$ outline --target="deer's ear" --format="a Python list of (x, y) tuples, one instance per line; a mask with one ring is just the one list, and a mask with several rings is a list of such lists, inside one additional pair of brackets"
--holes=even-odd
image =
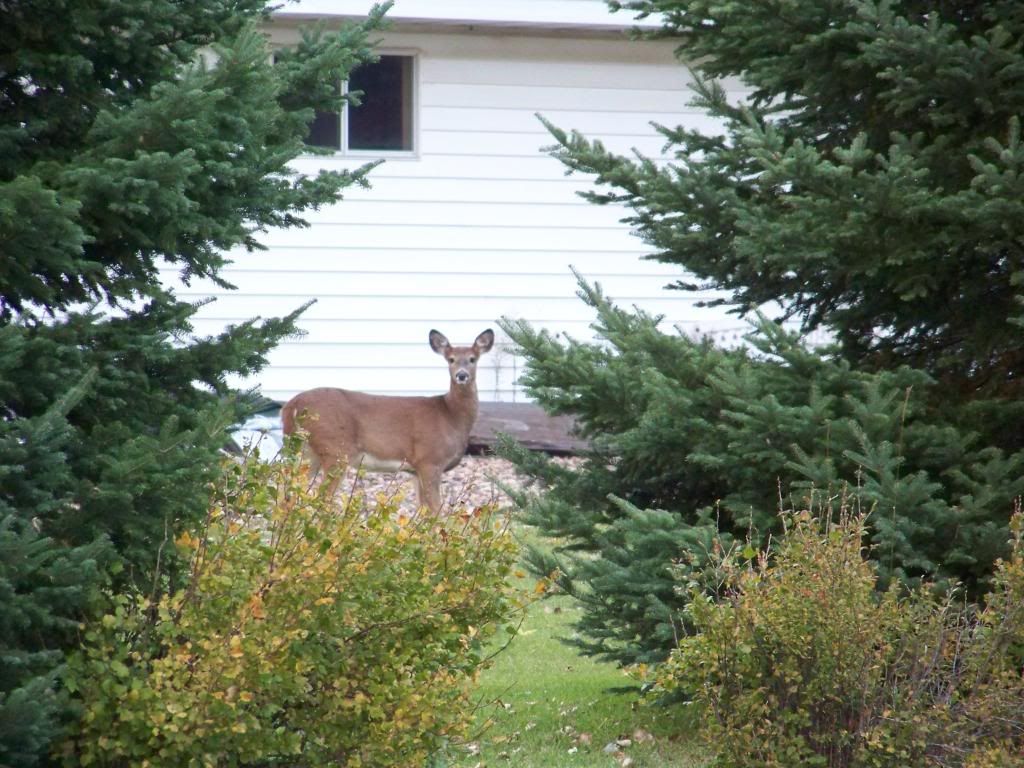
[(490, 351), (494, 343), (494, 332), (490, 329), (488, 329), (481, 333), (480, 333), (474, 342), (474, 346), (478, 351), (479, 355)]
[(431, 330), (429, 334), (429, 340), (431, 348), (438, 354), (444, 355), (450, 347), (450, 344), (447, 338), (437, 330)]

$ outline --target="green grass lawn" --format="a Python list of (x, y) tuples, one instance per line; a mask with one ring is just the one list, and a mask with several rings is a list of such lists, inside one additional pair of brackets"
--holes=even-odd
[[(552, 768), (594, 766), (645, 768), (698, 768), (702, 765), (701, 754), (689, 735), (693, 732), (677, 708), (666, 709), (639, 703), (637, 694), (620, 690), (635, 685), (617, 666), (579, 656), (575, 650), (559, 640), (571, 635), (574, 614), (577, 609), (569, 597), (553, 597), (532, 605), (517, 637), (495, 658), (494, 666), (483, 673), (479, 692), (482, 703), (477, 715), (478, 735), (468, 746), (452, 747), (448, 765), (464, 768), (508, 766), (519, 768)], [(606, 746), (620, 739), (616, 754), (605, 753)]]

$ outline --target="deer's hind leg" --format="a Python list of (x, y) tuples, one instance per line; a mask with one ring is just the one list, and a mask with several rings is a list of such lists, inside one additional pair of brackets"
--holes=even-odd
[(300, 461), (306, 470), (307, 487), (311, 488), (316, 484), (318, 476), (322, 467), (321, 459), (318, 455), (306, 441), (302, 446)]
[(336, 495), (339, 486), (344, 476), (345, 464), (340, 457), (331, 453), (325, 454), (315, 451), (307, 445), (307, 450), (304, 454), (304, 458), (309, 462), (309, 479), (311, 487), (317, 480), (321, 483), (328, 483), (328, 494), (332, 497)]

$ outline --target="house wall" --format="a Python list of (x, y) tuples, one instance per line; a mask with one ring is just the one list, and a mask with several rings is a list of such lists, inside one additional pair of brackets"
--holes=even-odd
[[(299, 322), (306, 336), (282, 343), (256, 381), (266, 396), (282, 400), (310, 386), (337, 386), (389, 394), (431, 394), (447, 389), (446, 369), (426, 344), (429, 330), (437, 327), (455, 343), (468, 342), (500, 317), (523, 318), (552, 331), (590, 339), (593, 313), (578, 297), (570, 267), (598, 282), (617, 303), (665, 315), (664, 325), (692, 334), (711, 333), (727, 340), (740, 334), (743, 324), (721, 310), (697, 309), (694, 296), (662, 289), (679, 271), (641, 258), (649, 249), (619, 221), (625, 210), (588, 204), (576, 194), (592, 187), (586, 176), (565, 176), (563, 166), (541, 150), (553, 140), (534, 115), (538, 112), (562, 128), (579, 130), (622, 153), (635, 148), (656, 158), (663, 143), (648, 121), (712, 128), (705, 117), (688, 106), (687, 70), (675, 61), (672, 42), (634, 42), (617, 35), (566, 32), (554, 35), (492, 28), (481, 30), (408, 30), (384, 33), (380, 51), (415, 52), (418, 58), (416, 154), (389, 158), (371, 174), (372, 189), (348, 192), (344, 201), (309, 215), (310, 228), (269, 232), (263, 239), (269, 251), (238, 255), (223, 276), (239, 288), (228, 293), (200, 284), (180, 292), (193, 298), (217, 298), (201, 310), (196, 332), (215, 333), (226, 323), (286, 313), (310, 299), (317, 300)], [(515, 382), (523, 364), (505, 347), (482, 359), (478, 382), (483, 401), (525, 400)], [(300, 172), (357, 167), (370, 155), (299, 158), (293, 165)], [(296, 39), (295, 23), (280, 20), (269, 28), (273, 43), (286, 44)]]

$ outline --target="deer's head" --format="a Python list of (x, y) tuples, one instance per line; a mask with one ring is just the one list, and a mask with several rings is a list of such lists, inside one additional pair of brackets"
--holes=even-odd
[(476, 370), (479, 357), (491, 349), (494, 342), (494, 333), (490, 328), (479, 334), (471, 346), (464, 346), (454, 347), (443, 334), (435, 330), (431, 330), (429, 336), (430, 346), (437, 354), (441, 355), (447, 360), (451, 379), (454, 385), (470, 387), (475, 381)]

